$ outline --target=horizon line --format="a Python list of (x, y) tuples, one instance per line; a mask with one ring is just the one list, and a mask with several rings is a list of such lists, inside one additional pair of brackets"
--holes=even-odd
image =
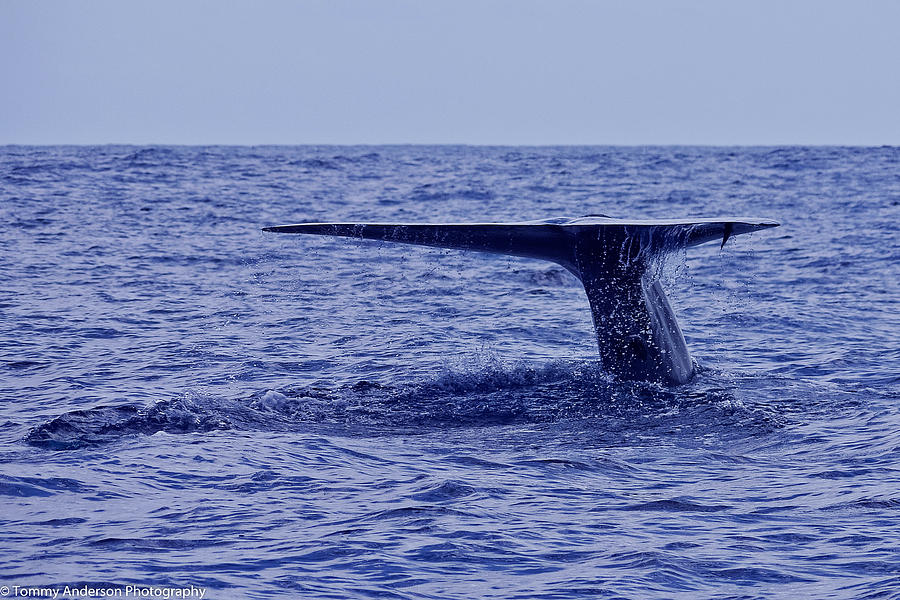
[(784, 143), (480, 143), (458, 142), (432, 142), (336, 143), (332, 142), (324, 143), (309, 142), (289, 143), (189, 143), (179, 142), (175, 143), (159, 142), (96, 142), (22, 143), (0, 143), (0, 147), (84, 147), (145, 146), (194, 148), (201, 147), (395, 147), (473, 147), (477, 148), (510, 147), (552, 148), (563, 147), (613, 147), (628, 148), (653, 147), (744, 148), (798, 147), (817, 148), (893, 148), (900, 147), (900, 143), (873, 143), (869, 144), (849, 143), (800, 143), (796, 142)]

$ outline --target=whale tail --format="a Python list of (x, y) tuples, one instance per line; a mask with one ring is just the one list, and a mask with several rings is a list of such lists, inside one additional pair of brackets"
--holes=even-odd
[(582, 282), (590, 305), (601, 361), (606, 370), (624, 379), (653, 381), (669, 385), (685, 383), (693, 376), (693, 363), (678, 323), (652, 266), (668, 253), (719, 239), (722, 245), (732, 236), (777, 226), (775, 221), (760, 219), (625, 220), (593, 216), (575, 219), (557, 219), (512, 223), (427, 224), (379, 223), (304, 223), (263, 228), (268, 232), (342, 236), (445, 248), (486, 252), (552, 261), (566, 268)]

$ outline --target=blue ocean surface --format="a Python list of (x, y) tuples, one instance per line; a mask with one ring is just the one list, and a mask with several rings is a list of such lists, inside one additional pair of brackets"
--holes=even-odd
[[(727, 148), (665, 147), (28, 147), (0, 147), (0, 586), (203, 586), (211, 598), (563, 599), (568, 598), (900, 598), (900, 149), (817, 147)], [(350, 239), (262, 233), (263, 226), (305, 221), (516, 221), (593, 213), (632, 218), (757, 216), (780, 220), (781, 227), (689, 249), (667, 261), (665, 286), (700, 371), (691, 383), (676, 388), (616, 380), (599, 368), (588, 303), (578, 281), (561, 267), (541, 261)]]

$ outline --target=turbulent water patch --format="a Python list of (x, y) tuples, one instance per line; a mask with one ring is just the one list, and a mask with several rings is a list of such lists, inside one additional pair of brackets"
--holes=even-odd
[(159, 432), (179, 434), (226, 430), (249, 431), (309, 431), (311, 426), (325, 426), (333, 433), (347, 435), (417, 434), (441, 428), (481, 427), (570, 421), (601, 430), (599, 435), (616, 439), (629, 435), (716, 428), (730, 426), (779, 427), (779, 420), (774, 413), (759, 406), (750, 409), (734, 399), (729, 392), (705, 381), (674, 390), (647, 383), (617, 381), (601, 371), (596, 363), (551, 363), (538, 368), (524, 365), (508, 368), (490, 360), (476, 371), (448, 372), (429, 382), (394, 387), (365, 380), (344, 387), (290, 386), (275, 390), (263, 390), (243, 399), (234, 400), (193, 393), (143, 406), (129, 404), (99, 406), (65, 413), (30, 430), (25, 439), (31, 445), (59, 451), (113, 442), (125, 436), (150, 435)]

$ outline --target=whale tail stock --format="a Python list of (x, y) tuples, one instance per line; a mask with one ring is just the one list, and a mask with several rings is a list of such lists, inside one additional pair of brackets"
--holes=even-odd
[(698, 219), (624, 220), (605, 217), (584, 217), (577, 219), (552, 219), (541, 221), (511, 223), (425, 224), (379, 223), (306, 223), (263, 228), (267, 232), (327, 235), (361, 238), (454, 249), (479, 251), (552, 261), (566, 268), (582, 282), (590, 305), (601, 361), (606, 370), (623, 379), (653, 381), (668, 385), (676, 385), (689, 381), (693, 374), (693, 363), (675, 316), (652, 266), (668, 253), (707, 242), (721, 240), (722, 246), (732, 236), (776, 226), (778, 222), (762, 219)]

